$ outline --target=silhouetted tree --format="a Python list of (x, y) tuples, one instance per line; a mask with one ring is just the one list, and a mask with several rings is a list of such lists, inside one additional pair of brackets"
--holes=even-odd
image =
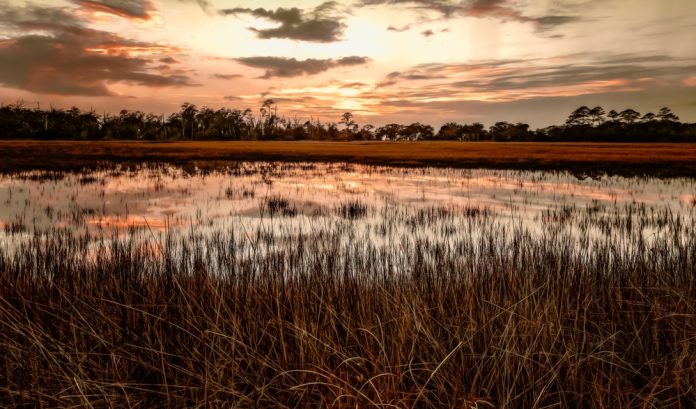
[(388, 124), (378, 128), (375, 132), (377, 139), (382, 140), (397, 140), (401, 132), (403, 125), (397, 124)]
[(566, 125), (571, 126), (584, 125), (588, 125), (590, 122), (590, 116), (591, 112), (589, 108), (585, 106), (581, 106), (572, 112), (569, 116), (566, 121)]
[(583, 106), (571, 113), (571, 121), (563, 126), (552, 126), (530, 132), (528, 125), (520, 123), (497, 122), (487, 131), (481, 123), (468, 124), (445, 123), (435, 135), (432, 126), (416, 122), (409, 125), (389, 124), (375, 130), (371, 124), (359, 128), (349, 112), (342, 116), (342, 129), (335, 123), (325, 123), (312, 119), (302, 122), (296, 118), (278, 117), (273, 108), (274, 100), (265, 100), (261, 116), (254, 116), (250, 108), (245, 111), (204, 107), (199, 110), (194, 104), (184, 103), (179, 111), (168, 116), (149, 114), (139, 111), (123, 110), (116, 115), (105, 113), (100, 116), (93, 111), (82, 111), (75, 107), (65, 110), (53, 108), (42, 110), (39, 106), (27, 109), (21, 101), (14, 104), (0, 106), (0, 138), (69, 139), (145, 139), (149, 140), (183, 138), (242, 140), (268, 139), (287, 140), (367, 140), (374, 139), (397, 140), (433, 140), (437, 139), (471, 141), (492, 139), (498, 141), (618, 141), (626, 142), (673, 141), (696, 142), (696, 124), (685, 124), (667, 107), (662, 108), (657, 115), (647, 113), (641, 117), (637, 111), (629, 109), (617, 113), (614, 109), (609, 112), (608, 117), (615, 120), (603, 121), (603, 108), (597, 107), (587, 110)]
[(634, 123), (639, 117), (640, 119), (640, 113), (632, 109), (626, 109), (619, 114), (621, 121), (629, 125)]
[(514, 124), (504, 121), (502, 122), (498, 122), (489, 128), (489, 133), (492, 139), (496, 141), (512, 141), (516, 140), (521, 141), (527, 140), (529, 135), (529, 125), (521, 123)]
[(196, 106), (187, 102), (181, 105), (181, 110), (179, 116), (181, 123), (182, 138), (186, 138), (186, 134), (187, 130), (190, 130), (189, 137), (193, 139), (195, 132), (195, 121), (198, 110)]
[(413, 140), (432, 139), (434, 130), (432, 126), (422, 124), (417, 122), (411, 124), (407, 126), (402, 126), (398, 133), (398, 139), (403, 140)]
[(593, 126), (597, 126), (601, 125), (604, 121), (604, 117), (605, 113), (604, 109), (600, 106), (597, 106), (589, 110), (588, 115), (590, 118), (591, 122)]
[(354, 115), (350, 112), (344, 112), (341, 117), (340, 124), (344, 125), (344, 131), (349, 139), (356, 133), (359, 127), (354, 120)]
[(610, 118), (611, 121), (617, 121), (620, 115), (617, 111), (612, 109), (612, 110), (608, 111), (610, 112), (606, 115)]
[(261, 117), (261, 135), (265, 137), (269, 130), (272, 133), (275, 124), (275, 120), (277, 112), (277, 105), (274, 113), (272, 108), (275, 102), (272, 98), (264, 100), (260, 109)]
[(641, 122), (651, 122), (655, 120), (656, 119), (656, 115), (650, 112), (649, 112), (645, 114), (644, 114), (641, 119)]
[(437, 135), (439, 139), (448, 140), (461, 140), (463, 135), (463, 126), (455, 122), (448, 122), (441, 126), (440, 130), (439, 130)]
[(482, 140), (485, 135), (485, 128), (483, 124), (477, 122), (470, 125), (464, 125), (463, 130), (464, 131), (461, 140), (476, 141)]
[(662, 121), (671, 122), (675, 122), (679, 121), (679, 117), (672, 113), (671, 109), (666, 107), (664, 107), (659, 110), (657, 117)]
[(374, 136), (373, 131), (375, 128), (374, 126), (370, 124), (365, 124), (356, 135), (356, 139), (363, 140), (370, 140), (374, 139)]

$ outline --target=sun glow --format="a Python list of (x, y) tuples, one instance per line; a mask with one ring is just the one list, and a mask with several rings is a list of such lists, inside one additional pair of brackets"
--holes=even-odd
[[(570, 104), (599, 104), (609, 95), (631, 106), (637, 92), (646, 95), (638, 109), (653, 112), (674, 98), (683, 119), (696, 114), (690, 90), (696, 83), (692, 68), (696, 63), (693, 45), (681, 34), (695, 23), (696, 2), (681, 2), (679, 7), (655, 7), (638, 10), (621, 1), (603, 5), (586, 4), (580, 13), (577, 7), (560, 2), (556, 9), (543, 3), (505, 2), (504, 7), (484, 7), (465, 13), (428, 6), (431, 2), (370, 2), (364, 7), (332, 2), (318, 21), (314, 11), (322, 2), (304, 0), (268, 2), (237, 1), (199, 2), (192, 0), (131, 2), (47, 0), (48, 6), (21, 5), (19, 0), (8, 3), (0, 44), (0, 98), (5, 104), (24, 98), (44, 103), (95, 107), (99, 111), (117, 112), (126, 107), (146, 111), (168, 111), (188, 101), (203, 106), (256, 107), (264, 98), (277, 98), (299, 115), (330, 115), (347, 110), (378, 117), (375, 122), (382, 124), (405, 118), (428, 122), (444, 111), (466, 117), (462, 106), (475, 106), (473, 119), (488, 122), (502, 119), (480, 113), (503, 104), (536, 101), (546, 109), (525, 110), (533, 126), (548, 125), (535, 122), (535, 118), (562, 117)], [(101, 56), (115, 68), (100, 71), (91, 58)], [(299, 21), (284, 20), (293, 6), (299, 10)], [(224, 15), (220, 10), (236, 8), (249, 11)], [(608, 22), (606, 13), (622, 17)], [(663, 27), (650, 35), (646, 27)], [(571, 103), (550, 103), (552, 97)]]

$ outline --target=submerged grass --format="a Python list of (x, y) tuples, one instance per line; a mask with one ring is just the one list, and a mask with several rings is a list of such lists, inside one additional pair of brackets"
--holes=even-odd
[[(230, 230), (204, 234), (193, 227), (182, 237), (168, 234), (146, 241), (147, 232), (133, 229), (127, 237), (104, 239), (95, 244), (90, 238), (63, 229), (35, 235), (14, 251), (0, 251), (0, 406), (180, 407), (221, 406), (246, 407), (536, 407), (632, 408), (637, 407), (693, 407), (696, 402), (696, 243), (692, 224), (667, 218), (661, 234), (648, 243), (615, 219), (615, 232), (589, 246), (577, 246), (561, 228), (534, 234), (526, 229), (500, 227), (488, 213), (472, 212), (451, 236), (450, 245), (414, 235), (379, 248), (348, 220), (313, 227), (296, 235), (289, 246), (277, 247), (274, 236), (261, 227), (254, 232)], [(414, 215), (422, 222), (441, 217), (451, 223), (452, 211), (435, 210)], [(547, 213), (548, 224), (563, 218)], [(631, 240), (633, 245), (617, 239), (619, 234)]]

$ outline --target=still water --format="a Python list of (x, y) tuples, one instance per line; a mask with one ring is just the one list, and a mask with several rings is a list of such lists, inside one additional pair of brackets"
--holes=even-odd
[(368, 240), (393, 242), (414, 234), (445, 240), (443, 232), (458, 229), (473, 219), (500, 227), (523, 228), (539, 235), (550, 229), (584, 232), (598, 238), (612, 234), (639, 235), (648, 240), (676, 221), (687, 226), (679, 234), (692, 234), (696, 207), (696, 180), (610, 177), (580, 179), (568, 173), (521, 171), (415, 168), (411, 169), (341, 164), (305, 164), (242, 163), (217, 172), (186, 171), (171, 167), (113, 168), (80, 174), (61, 174), (41, 172), (20, 173), (0, 176), (0, 243), (6, 250), (20, 241), (58, 229), (67, 229), (94, 238), (115, 238), (139, 231), (143, 239), (195, 229), (210, 233), (231, 228), (251, 233), (261, 226), (279, 235), (291, 235), (298, 231), (316, 230), (337, 223), (348, 224), (365, 232)]

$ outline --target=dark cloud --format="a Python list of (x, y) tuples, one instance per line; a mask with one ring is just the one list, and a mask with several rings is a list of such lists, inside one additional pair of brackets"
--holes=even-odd
[(435, 11), (449, 17), (456, 13), (460, 13), (463, 9), (463, 5), (459, 2), (446, 0), (363, 0), (358, 3), (359, 6), (386, 5), (408, 5), (421, 10)]
[(196, 3), (205, 11), (209, 10), (211, 3), (207, 0), (178, 0), (179, 2), (184, 3)]
[(344, 89), (359, 89), (363, 88), (367, 86), (367, 84), (362, 82), (352, 82), (348, 83), (340, 84), (339, 88)]
[(127, 18), (132, 18), (148, 20), (152, 17), (151, 12), (155, 10), (153, 3), (148, 0), (70, 0), (74, 3), (78, 5), (91, 10), (103, 12), (116, 15)]
[(362, 0), (357, 5), (362, 6), (387, 5), (403, 5), (410, 6), (417, 10), (435, 12), (446, 18), (451, 18), (457, 16), (464, 16), (484, 18), (496, 18), (534, 24), (539, 31), (545, 31), (561, 25), (580, 20), (579, 17), (567, 15), (550, 15), (535, 17), (526, 16), (516, 9), (510, 0)]
[(267, 79), (277, 77), (293, 77), (317, 74), (335, 68), (349, 66), (363, 65), (369, 62), (369, 58), (365, 57), (353, 56), (336, 59), (314, 59), (298, 60), (294, 58), (273, 57), (269, 56), (267, 57), (249, 57), (235, 59), (240, 63), (247, 66), (255, 68), (264, 69), (265, 73), (261, 78)]
[(391, 25), (387, 27), (387, 31), (403, 32), (406, 31), (410, 30), (411, 26), (410, 24), (398, 28), (398, 27), (391, 26)]
[(544, 31), (562, 25), (580, 20), (580, 18), (572, 16), (550, 15), (536, 18), (531, 18), (530, 21), (534, 22), (537, 26), (540, 31)]
[(34, 30), (51, 31), (68, 31), (74, 27), (82, 27), (84, 22), (64, 8), (58, 7), (41, 7), (30, 5), (22, 7), (16, 7), (11, 5), (6, 1), (0, 1), (0, 27), (3, 27), (5, 31), (9, 30), (22, 32)]
[(246, 14), (278, 23), (278, 27), (266, 29), (248, 28), (262, 39), (280, 38), (311, 42), (318, 42), (322, 43), (340, 41), (345, 25), (341, 22), (341, 17), (336, 15), (339, 4), (333, 1), (328, 1), (311, 10), (304, 10), (296, 8), (279, 8), (275, 10), (260, 8), (253, 9), (249, 8), (239, 8), (225, 9), (218, 11), (222, 15), (235, 15)]
[[(696, 61), (685, 61), (662, 55), (648, 56), (620, 55), (611, 57), (606, 57), (583, 63), (552, 64), (548, 63), (538, 66), (529, 66), (508, 64), (508, 70), (493, 71), (474, 80), (459, 81), (452, 84), (458, 87), (474, 88), (481, 91), (518, 90), (546, 87), (550, 88), (571, 86), (587, 84), (596, 84), (608, 88), (615, 87), (620, 89), (631, 88), (642, 88), (653, 85), (657, 82), (673, 82), (684, 73), (696, 70)], [(453, 67), (448, 67), (447, 71), (452, 72)], [(439, 71), (434, 66), (432, 70)]]
[(161, 58), (159, 61), (165, 64), (179, 64), (179, 61), (171, 57), (163, 57), (165, 58)]
[[(602, 105), (607, 109), (620, 109), (640, 103), (642, 112), (649, 110), (654, 111), (667, 104), (684, 112), (696, 112), (687, 102), (693, 101), (693, 90), (683, 86), (684, 73), (696, 72), (696, 58), (677, 58), (666, 55), (645, 56), (630, 54), (609, 55), (584, 53), (548, 59), (482, 61), (473, 63), (447, 64), (436, 63), (422, 64), (386, 75), (381, 83), (356, 95), (361, 100), (376, 101), (376, 109), (386, 112), (391, 119), (402, 118), (410, 122), (415, 118), (440, 118), (444, 121), (462, 120), (461, 113), (466, 113), (466, 120), (490, 121), (503, 119), (530, 123), (534, 126), (556, 123), (579, 105)], [(413, 81), (419, 78), (431, 80), (422, 80), (415, 86)]]
[[(148, 20), (152, 18), (156, 8), (152, 0), (68, 0), (73, 3), (90, 10), (113, 14), (124, 18)], [(210, 4), (207, 0), (177, 0), (181, 3), (196, 3), (205, 11), (209, 10)]]
[(429, 29), (422, 32), (421, 31), (421, 35), (422, 35), (427, 38), (428, 37), (435, 35), (434, 31), (430, 29)]
[(0, 41), (0, 83), (12, 87), (28, 90), (33, 92), (69, 95), (113, 95), (107, 85), (112, 82), (127, 82), (133, 84), (153, 87), (193, 85), (186, 75), (161, 75), (150, 73), (144, 68), (151, 62), (146, 59), (89, 52), (79, 40), (67, 38), (56, 38), (34, 35), (29, 35), (9, 40)]
[(420, 118), (424, 121), (437, 120), (442, 123), (452, 121), (470, 123), (476, 121), (489, 125), (501, 120), (529, 123), (534, 128), (557, 124), (576, 108), (583, 105), (590, 106), (603, 106), (607, 111), (611, 109), (621, 110), (631, 106), (640, 112), (657, 111), (669, 101), (668, 105), (677, 111), (682, 120), (689, 115), (696, 115), (696, 107), (689, 107), (688, 102), (693, 100), (693, 93), (678, 87), (664, 87), (651, 89), (561, 96), (553, 95), (529, 99), (522, 99), (496, 102), (475, 100), (444, 98), (423, 104), (422, 98), (436, 98), (452, 94), (452, 90), (447, 91), (413, 94), (401, 92), (383, 95), (380, 104), (381, 108), (394, 112), (385, 121), (408, 123)]
[(215, 73), (217, 74), (213, 74), (212, 77), (218, 79), (229, 80), (233, 79), (240, 78), (243, 76), (239, 74), (227, 74)]
[(243, 100), (243, 98), (236, 96), (224, 96), (223, 99), (227, 100), (232, 102), (239, 101)]
[(426, 65), (420, 65), (408, 70), (405, 72), (394, 71), (386, 75), (385, 81), (379, 83), (378, 86), (382, 87), (397, 84), (401, 80), (417, 81), (422, 80), (430, 80), (442, 78), (447, 78), (441, 73), (434, 69), (424, 70), (420, 68)]
[(577, 18), (569, 16), (564, 16), (548, 15), (550, 16), (545, 16), (534, 19), (534, 21), (543, 26), (556, 26), (569, 23), (577, 20)]
[[(89, 28), (67, 9), (58, 7), (41, 7), (30, 5), (22, 7), (13, 7), (4, 2), (0, 12), (0, 25), (11, 31), (14, 35), (0, 42), (0, 81), (3, 85), (33, 92), (67, 95), (115, 95), (109, 88), (109, 84), (119, 82), (152, 87), (195, 85), (186, 74), (179, 71), (163, 75), (153, 72), (160, 63), (161, 54), (173, 51), (161, 45), (129, 40), (115, 34)], [(136, 57), (128, 54), (135, 51), (156, 57)]]
[(421, 64), (406, 70), (389, 73), (377, 87), (386, 87), (416, 80), (434, 80), (418, 87), (419, 98), (430, 99), (460, 95), (487, 94), (489, 99), (511, 100), (537, 97), (539, 95), (596, 93), (601, 92), (639, 90), (668, 85), (676, 86), (682, 81), (684, 72), (696, 72), (696, 60), (680, 59), (663, 55), (639, 56), (632, 54), (616, 55), (608, 57), (589, 54), (582, 54), (547, 60), (502, 60), (455, 64)]
[(398, 81), (394, 80), (386, 80), (384, 81), (379, 82), (374, 86), (377, 88), (382, 88), (387, 87), (398, 84)]

